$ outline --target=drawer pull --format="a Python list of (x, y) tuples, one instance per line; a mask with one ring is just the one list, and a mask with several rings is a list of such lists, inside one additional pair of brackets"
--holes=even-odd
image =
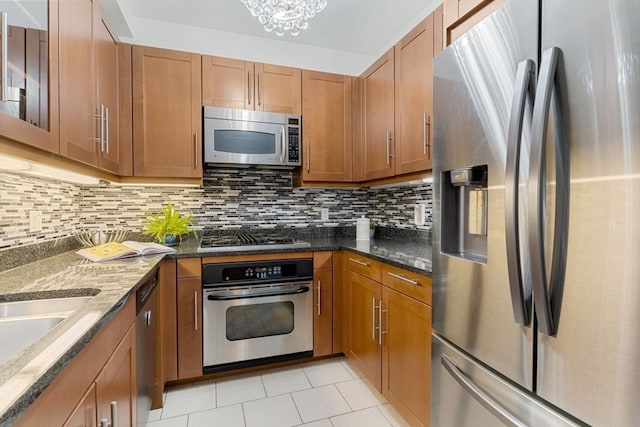
[(421, 284), (419, 282), (405, 277), (401, 275), (390, 272), (387, 272), (388, 275), (395, 278), (405, 281), (413, 285), (417, 285)]
[(349, 258), (349, 260), (357, 264), (368, 267), (370, 266), (369, 264), (363, 261), (357, 259), (351, 258)]

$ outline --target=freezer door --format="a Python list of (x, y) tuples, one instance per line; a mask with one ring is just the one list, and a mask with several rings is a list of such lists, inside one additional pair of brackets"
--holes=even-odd
[(432, 373), (432, 412), (431, 427), (496, 427), (502, 425), (522, 427), (576, 426), (581, 424), (557, 412), (536, 399), (534, 395), (511, 385), (495, 374), (461, 352), (436, 334), (433, 334)]
[[(640, 27), (640, 4), (637, 0), (581, 1), (543, 0), (542, 5), (542, 52), (557, 46), (559, 52), (556, 81), (563, 96), (565, 119), (563, 124), (569, 150), (568, 233), (563, 293), (549, 288), (551, 318), (556, 330), (553, 336), (540, 333), (538, 340), (537, 390), (540, 396), (589, 424), (596, 426), (636, 426), (640, 417), (640, 336), (636, 326), (640, 324)], [(549, 268), (552, 236), (555, 232), (553, 203), (556, 183), (553, 149), (556, 126), (552, 102), (547, 135), (547, 169), (545, 201), (547, 222), (543, 234), (545, 241), (545, 266)]]
[[(508, 134), (516, 91), (514, 88), (520, 69), (532, 71), (534, 80), (537, 55), (538, 2), (517, 0), (510, 2), (470, 30), (439, 55), (434, 62), (434, 92), (435, 100), (434, 123), (434, 223), (433, 256), (433, 327), (442, 335), (472, 355), (528, 389), (533, 389), (533, 333), (530, 321), (515, 315), (507, 263), (507, 230), (508, 220), (505, 216), (505, 182), (507, 178)], [(522, 153), (528, 152), (530, 121), (532, 99), (526, 97), (523, 130), (520, 136)], [(523, 180), (527, 175), (525, 155), (519, 163), (521, 180), (515, 180), (516, 189), (526, 190)], [(528, 282), (527, 259), (520, 259), (523, 281)], [(531, 291), (523, 293), (521, 307), (531, 307)], [(512, 214), (517, 217), (524, 216), (527, 206), (521, 206)], [(522, 197), (520, 201), (523, 205), (527, 197)]]

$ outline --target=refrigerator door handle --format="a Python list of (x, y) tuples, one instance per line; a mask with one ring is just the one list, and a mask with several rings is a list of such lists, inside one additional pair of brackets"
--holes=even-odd
[[(557, 72), (557, 67), (561, 54), (560, 48), (552, 47), (543, 52), (540, 67), (539, 82), (536, 93), (532, 124), (529, 181), (529, 202), (528, 225), (532, 282), (535, 308), (540, 332), (553, 336), (557, 331), (564, 281), (568, 232), (569, 204), (569, 162), (568, 143), (564, 133), (564, 122), (561, 93), (564, 89)], [(546, 139), (550, 107), (553, 100), (554, 106), (556, 183), (553, 247), (549, 279), (548, 283), (545, 263), (544, 228), (546, 185), (545, 161), (546, 157)]]
[(443, 354), (441, 357), (441, 362), (444, 367), (449, 373), (458, 383), (463, 388), (475, 399), (483, 406), (493, 414), (501, 421), (508, 426), (519, 427), (527, 427), (527, 424), (521, 421), (510, 411), (499, 404), (496, 399), (486, 392), (472, 381), (455, 363), (451, 358)]
[(507, 140), (507, 152), (505, 174), (505, 229), (509, 283), (514, 319), (518, 324), (529, 325), (531, 318), (531, 288), (522, 279), (518, 212), (519, 200), (519, 189), (521, 138), (527, 103), (527, 99), (533, 102), (535, 91), (535, 64), (530, 58), (520, 62), (517, 67)]

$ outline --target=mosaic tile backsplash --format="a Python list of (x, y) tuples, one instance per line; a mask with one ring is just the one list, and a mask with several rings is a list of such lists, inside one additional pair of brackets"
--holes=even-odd
[[(203, 187), (122, 185), (103, 182), (96, 186), (82, 186), (31, 177), (0, 171), (0, 250), (66, 236), (79, 229), (122, 228), (141, 232), (141, 222), (146, 212), (159, 210), (170, 200), (178, 210), (193, 215), (195, 228), (213, 227), (224, 229), (244, 227), (272, 228), (277, 227), (320, 227), (353, 226), (357, 217), (365, 215), (382, 226), (406, 229), (431, 229), (432, 194), (431, 185), (372, 189), (292, 188), (292, 172), (253, 169), (206, 169)], [(43, 213), (43, 230), (37, 233), (29, 233), (29, 213), (33, 209)], [(426, 220), (424, 226), (416, 226), (413, 221), (414, 206), (418, 203), (426, 205)], [(321, 221), (321, 208), (329, 208), (329, 221)]]

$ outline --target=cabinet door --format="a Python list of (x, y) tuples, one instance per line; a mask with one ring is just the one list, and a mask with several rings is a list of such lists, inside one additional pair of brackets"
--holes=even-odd
[(68, 420), (64, 423), (63, 427), (95, 427), (97, 415), (96, 408), (96, 389), (95, 384), (92, 384), (90, 388), (85, 395)]
[(301, 114), (301, 106), (302, 100), (301, 89), (302, 85), (301, 80), (301, 70), (296, 68), (287, 67), (268, 64), (256, 63), (255, 68), (254, 86), (255, 90), (254, 101), (256, 110), (292, 114)]
[[(99, 167), (107, 170), (116, 174), (120, 174), (119, 113), (119, 56), (118, 45), (112, 36), (103, 18), (102, 9), (97, 2), (94, 6), (94, 25), (93, 29), (96, 94), (96, 112), (103, 112), (102, 124), (99, 119), (95, 124), (100, 127), (96, 133), (103, 136), (103, 142), (98, 146), (99, 162)], [(99, 129), (104, 126), (102, 133)], [(100, 107), (105, 106), (103, 111)]]
[(202, 57), (202, 105), (239, 109), (254, 109), (253, 104), (254, 66), (252, 62), (206, 55)]
[[(133, 417), (135, 413), (134, 405), (136, 401), (136, 380), (135, 325), (132, 325), (101, 372), (96, 380), (96, 395), (98, 418), (98, 423), (105, 418), (112, 425), (120, 427), (135, 426), (136, 422)], [(115, 416), (118, 421), (113, 421)]]
[(431, 131), (431, 118), (433, 114), (433, 78), (432, 67), (434, 27), (433, 22), (433, 15), (430, 15), (395, 45), (395, 149), (395, 174), (402, 174), (423, 171), (431, 169), (432, 160)]
[(303, 111), (302, 115), (303, 123), (303, 180), (312, 181), (350, 182), (352, 178), (352, 108), (351, 77), (304, 70), (302, 74), (303, 82)]
[(377, 389), (381, 391), (381, 345), (379, 341), (379, 318), (378, 307), (381, 297), (381, 285), (356, 273), (349, 272), (349, 323), (348, 356), (351, 360), (365, 375)]
[(203, 372), (202, 345), (202, 289), (200, 276), (191, 278), (182, 278), (177, 280), (177, 331), (178, 361), (178, 379), (181, 379), (202, 376)]
[(314, 269), (314, 342), (313, 353), (315, 357), (333, 354), (332, 338), (333, 332), (333, 326), (332, 322), (333, 316), (333, 309), (332, 305), (333, 293), (333, 283), (332, 274), (333, 270), (329, 268)]
[(99, 148), (96, 131), (97, 116), (99, 112), (94, 109), (93, 58), (93, 14), (92, 10), (93, 5), (91, 0), (76, 0), (72, 1), (60, 1), (59, 6), (59, 29), (60, 129), (60, 154), (84, 163), (97, 165)]
[(428, 426), (430, 422), (430, 377), (431, 343), (431, 307), (383, 286), (383, 321), (383, 345), (382, 390), (385, 397), (405, 418), (413, 426)]
[(133, 46), (133, 78), (134, 176), (165, 177), (202, 177), (201, 128), (201, 62), (199, 54), (139, 46)]
[(394, 175), (394, 163), (392, 159), (394, 154), (393, 142), (394, 132), (394, 52), (393, 47), (381, 58), (372, 65), (363, 75), (363, 116), (364, 176), (366, 180), (388, 177)]

